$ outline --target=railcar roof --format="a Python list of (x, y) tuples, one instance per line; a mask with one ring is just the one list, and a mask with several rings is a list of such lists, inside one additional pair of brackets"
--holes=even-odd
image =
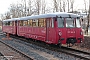
[(78, 17), (80, 16), (72, 13), (58, 12), (60, 13), (51, 13), (39, 15), (29, 16), (25, 17), (21, 17), (20, 20), (24, 20), (33, 19), (43, 18), (56, 17), (56, 16), (61, 17), (59, 16), (64, 17), (69, 17), (70, 16), (74, 18)]
[(36, 19), (40, 18), (44, 18), (57, 17), (55, 16), (59, 17), (61, 16), (62, 17), (70, 17), (68, 16), (75, 18), (79, 17), (81, 16), (71, 13), (62, 12), (58, 12), (56, 13), (51, 13), (38, 15), (28, 16), (27, 17), (15, 18), (4, 20), (2, 21), (10, 21), (23, 20)]
[(2, 20), (4, 21), (2, 22), (7, 21), (15, 21), (20, 19), (18, 18), (13, 18), (11, 19)]

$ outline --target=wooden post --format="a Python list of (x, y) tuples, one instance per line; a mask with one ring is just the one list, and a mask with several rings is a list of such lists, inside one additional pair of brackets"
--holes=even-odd
[(9, 33), (5, 34), (8, 36), (5, 37), (9, 38), (10, 37)]
[(6, 38), (2, 38), (2, 40), (12, 40), (12, 38), (10, 38), (10, 34), (8, 32), (6, 35)]

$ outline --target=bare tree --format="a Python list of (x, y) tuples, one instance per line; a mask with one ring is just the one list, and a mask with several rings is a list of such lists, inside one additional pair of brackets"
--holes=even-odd
[(26, 13), (27, 9), (27, 5), (25, 4), (27, 4), (27, 0), (21, 0), (21, 2), (23, 9), (22, 14), (23, 16), (27, 16), (27, 11)]
[(39, 15), (40, 14), (41, 6), (41, 0), (35, 0), (35, 7), (37, 11), (36, 15), (37, 13)]
[(63, 0), (63, 7), (62, 8), (63, 12), (66, 12), (66, 7), (67, 3), (66, 0)]
[(1, 20), (5, 20), (6, 18), (4, 14), (0, 14)]
[(86, 5), (86, 0), (84, 0), (85, 10), (86, 15), (87, 14)]
[(72, 13), (73, 13), (74, 1), (75, 0), (70, 0), (71, 6)]
[(10, 12), (9, 12), (5, 13), (5, 15), (6, 19), (10, 19), (11, 17), (11, 16)]
[(58, 5), (57, 0), (53, 0), (54, 6), (54, 11), (57, 12), (58, 12)]
[(22, 4), (11, 4), (9, 10), (10, 8), (10, 12), (12, 16), (12, 18), (22, 17), (20, 16), (22, 16), (21, 12), (22, 14)]
[(74, 0), (67, 0), (68, 10), (69, 13), (71, 11), (73, 13), (74, 4)]
[(60, 6), (60, 12), (62, 12), (62, 9), (61, 0), (59, 0), (60, 4), (59, 8)]
[(16, 8), (15, 4), (11, 4), (9, 10), (10, 8), (10, 12), (12, 16), (12, 18), (16, 17), (15, 14), (16, 16), (15, 12), (16, 14), (15, 9), (16, 11), (15, 6)]
[(32, 5), (33, 1), (31, 0), (29, 0), (28, 3), (29, 6), (27, 10), (28, 12), (27, 16), (28, 15), (29, 16), (33, 14), (34, 13), (33, 8), (33, 3)]
[[(90, 0), (89, 1), (89, 13), (87, 17), (88, 19), (86, 28), (85, 33), (86, 34), (88, 35), (88, 30), (90, 18)], [(85, 7), (86, 5), (85, 2), (86, 4), (85, 0), (84, 1)], [(86, 7), (85, 8), (86, 10)]]
[(68, 6), (68, 13), (69, 11), (70, 7), (69, 9), (70, 4), (69, 0), (67, 0)]
[(45, 0), (41, 0), (42, 5), (41, 3), (42, 7), (42, 12), (40, 13), (45, 14), (46, 8), (46, 4)]

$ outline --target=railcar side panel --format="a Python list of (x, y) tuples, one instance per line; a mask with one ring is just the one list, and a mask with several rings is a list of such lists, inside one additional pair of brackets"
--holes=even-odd
[(4, 25), (6, 26), (3, 25), (3, 33), (4, 32), (12, 34), (16, 34), (16, 24), (14, 20), (12, 23), (12, 26), (8, 25)]
[(46, 37), (45, 39), (46, 35), (46, 28), (34, 27), (26, 27), (28, 28), (24, 28), (28, 30), (26, 31), (25, 32), (26, 37), (35, 39), (43, 41), (45, 41)]
[(18, 26), (18, 32), (19, 36), (24, 36), (25, 35), (24, 28), (23, 26)]

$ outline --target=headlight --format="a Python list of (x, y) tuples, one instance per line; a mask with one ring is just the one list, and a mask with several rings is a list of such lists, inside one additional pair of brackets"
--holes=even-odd
[(80, 35), (83, 35), (83, 32), (81, 30)]

